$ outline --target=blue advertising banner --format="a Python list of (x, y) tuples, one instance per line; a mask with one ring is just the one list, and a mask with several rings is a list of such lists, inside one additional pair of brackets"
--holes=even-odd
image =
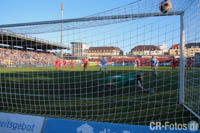
[(160, 127), (156, 127), (156, 125), (152, 124), (152, 126), (142, 126), (132, 125), (118, 124), (114, 124), (95, 122), (90, 122), (73, 120), (69, 120), (57, 119), (49, 118), (48, 120), (47, 118), (46, 124), (44, 128), (43, 133), (153, 133), (151, 132), (158, 133), (199, 133), (199, 130), (193, 131), (195, 132), (185, 129), (177, 129), (173, 128), (169, 129), (171, 127), (164, 128)]
[(42, 127), (43, 127), (44, 119), (43, 117), (33, 116), (17, 114), (4, 113), (0, 113), (0, 133), (41, 133)]

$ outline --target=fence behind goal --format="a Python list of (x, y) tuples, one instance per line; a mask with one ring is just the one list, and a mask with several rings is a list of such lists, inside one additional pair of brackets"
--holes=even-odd
[[(164, 14), (159, 11), (160, 0), (138, 0), (117, 8), (81, 18), (39, 22), (5, 25), (0, 25), (0, 59), (1, 63), (0, 76), (0, 111), (7, 112), (18, 113), (70, 119), (103, 122), (132, 124), (139, 125), (148, 125), (153, 121), (187, 123), (192, 120), (199, 121), (200, 111), (200, 87), (199, 72), (200, 74), (199, 55), (200, 49), (199, 0), (187, 1), (189, 0), (172, 0), (173, 8), (169, 13)], [(84, 58), (87, 58), (89, 64), (84, 71)], [(104, 57), (106, 61), (106, 65), (102, 64)], [(152, 66), (152, 60), (156, 60), (154, 66)]]

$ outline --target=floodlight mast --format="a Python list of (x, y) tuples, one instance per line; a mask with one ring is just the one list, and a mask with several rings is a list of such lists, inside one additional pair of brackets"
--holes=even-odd
[[(64, 7), (64, 3), (61, 3), (61, 40), (60, 44), (62, 48), (63, 42), (63, 21), (62, 23), (63, 19), (63, 13)], [(63, 52), (61, 47), (60, 52), (60, 58), (63, 58)]]

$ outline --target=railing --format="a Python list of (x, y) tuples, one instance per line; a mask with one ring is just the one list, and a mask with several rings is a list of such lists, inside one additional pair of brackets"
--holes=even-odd
[(18, 37), (21, 38), (25, 38), (25, 39), (34, 41), (42, 43), (50, 44), (51, 45), (64, 47), (64, 45), (61, 45), (57, 43), (48, 41), (48, 40), (41, 39), (27, 35), (25, 35), (13, 32), (14, 31), (4, 30), (0, 30), (0, 33), (3, 34), (9, 35), (13, 36), (13, 35)]

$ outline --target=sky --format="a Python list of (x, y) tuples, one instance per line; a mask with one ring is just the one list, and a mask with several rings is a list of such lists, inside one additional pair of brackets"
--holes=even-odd
[(0, 25), (5, 24), (22, 23), (26, 22), (43, 21), (52, 20), (56, 20), (60, 19), (60, 12), (61, 4), (63, 1), (64, 5), (64, 19), (75, 18), (87, 16), (91, 14), (94, 14), (106, 10), (114, 8), (117, 6), (124, 5), (129, 3), (133, 0), (1, 0), (0, 5), (0, 12), (2, 13), (3, 17), (1, 17), (0, 21)]
[[(144, 24), (141, 20), (137, 21), (124, 23), (121, 25), (109, 25), (103, 29), (102, 27), (84, 29), (64, 32), (64, 43), (70, 46), (70, 42), (77, 41), (82, 41), (87, 43), (91, 46), (105, 46), (110, 45), (119, 46), (125, 52), (129, 52), (134, 46), (143, 44), (167, 44), (168, 49), (172, 43), (176, 43), (180, 39), (176, 38), (179, 33), (179, 29), (175, 28), (180, 25), (169, 24), (172, 20), (174, 24), (179, 21), (179, 18), (175, 17), (171, 17), (166, 19), (158, 18), (146, 19)], [(0, 25), (9, 24), (21, 23), (42, 21), (57, 20), (61, 19), (61, 3), (64, 3), (64, 19), (78, 18), (91, 15), (121, 6), (137, 0), (1, 0), (0, 5), (0, 11), (3, 16), (0, 20)], [(35, 36), (47, 40), (60, 43), (60, 33), (54, 33), (51, 35), (37, 35)], [(156, 10), (156, 11), (160, 8), (156, 6), (155, 9), (149, 8), (151, 10)], [(140, 9), (141, 7), (136, 8), (134, 9)], [(170, 31), (175, 31), (174, 34)], [(164, 23), (160, 22), (164, 20)], [(151, 5), (148, 6), (151, 7)]]

